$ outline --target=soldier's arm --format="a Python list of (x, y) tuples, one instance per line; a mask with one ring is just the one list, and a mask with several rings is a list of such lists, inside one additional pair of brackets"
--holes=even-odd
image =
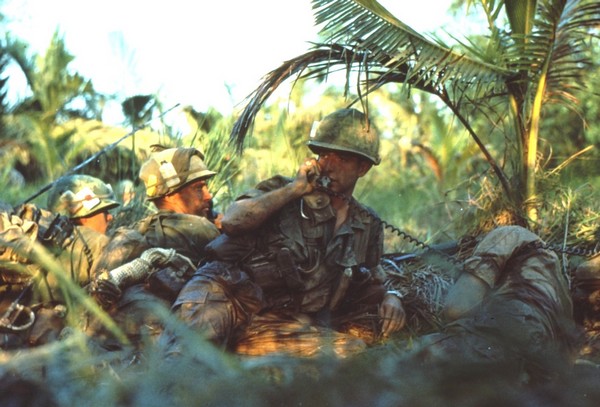
[(469, 273), (464, 272), (458, 279), (448, 292), (442, 313), (443, 317), (450, 321), (457, 319), (466, 314), (475, 307), (480, 304), (489, 289), (487, 285), (484, 281)]
[(222, 219), (222, 231), (229, 235), (239, 235), (253, 230), (262, 225), (264, 221), (286, 204), (304, 195), (313, 191), (314, 187), (308, 180), (308, 174), (311, 169), (311, 165), (314, 169), (314, 162), (309, 165), (307, 160), (300, 168), (295, 179), (291, 182), (279, 188), (254, 197), (244, 198), (236, 201), (227, 209)]
[(477, 246), (472, 256), (464, 262), (464, 270), (448, 293), (442, 313), (448, 320), (454, 320), (464, 315), (481, 303), (487, 292), (494, 288), (503, 273), (512, 271), (506, 269), (506, 265), (512, 257), (529, 244), (536, 241), (540, 241), (539, 237), (531, 232), (519, 226), (501, 226), (489, 232)]

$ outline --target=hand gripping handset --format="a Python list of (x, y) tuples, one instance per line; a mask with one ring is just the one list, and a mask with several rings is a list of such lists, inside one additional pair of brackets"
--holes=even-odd
[[(320, 176), (318, 165), (313, 165), (307, 172), (308, 181), (313, 185), (314, 189), (312, 192), (303, 197), (303, 204), (305, 204), (312, 209), (321, 209), (330, 204), (330, 196), (323, 190), (328, 188), (331, 181), (327, 176)], [(302, 217), (305, 217), (304, 212)]]
[(309, 182), (317, 189), (328, 189), (331, 182), (328, 176), (320, 176), (320, 171), (318, 165), (313, 165), (307, 172), (307, 177)]

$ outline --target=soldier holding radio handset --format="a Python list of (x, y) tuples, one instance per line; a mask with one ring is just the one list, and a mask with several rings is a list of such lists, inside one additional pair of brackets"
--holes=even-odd
[[(357, 181), (379, 162), (379, 140), (375, 128), (364, 114), (355, 109), (341, 109), (327, 116), (313, 129), (307, 146), (319, 157), (304, 160), (294, 178), (276, 176), (262, 182), (236, 200), (226, 211), (222, 220), (222, 234), (205, 248), (211, 261), (200, 267), (181, 292), (174, 305), (175, 312), (192, 327), (214, 342), (240, 354), (258, 355), (276, 352), (310, 356), (326, 350), (341, 356), (360, 350), (402, 328), (406, 322), (400, 296), (385, 289), (380, 261), (383, 249), (383, 228), (370, 209), (357, 202), (352, 195)], [(177, 343), (176, 337), (170, 337), (170, 343)]]

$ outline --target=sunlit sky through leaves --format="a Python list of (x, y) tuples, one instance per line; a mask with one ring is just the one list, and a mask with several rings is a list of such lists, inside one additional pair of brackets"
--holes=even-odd
[[(5, 19), (3, 28), (30, 45), (30, 51), (44, 54), (56, 29), (63, 35), (67, 49), (75, 58), (70, 67), (84, 77), (91, 79), (98, 92), (114, 95), (120, 100), (138, 94), (157, 94), (166, 108), (176, 104), (189, 105), (202, 112), (212, 106), (227, 115), (242, 105), (244, 100), (260, 82), (261, 77), (288, 59), (304, 53), (317, 38), (318, 27), (314, 24), (311, 0), (229, 0), (207, 1), (177, 0), (162, 1), (144, 0), (105, 0), (101, 2), (84, 0), (5, 0), (0, 2)], [(421, 33), (432, 32), (450, 24), (452, 17), (446, 14), (453, 0), (420, 0), (416, 1), (382, 0), (381, 4), (399, 19)], [(9, 81), (9, 96), (13, 99), (24, 96), (23, 79), (14, 74)], [(120, 104), (107, 109), (107, 121), (121, 121)]]

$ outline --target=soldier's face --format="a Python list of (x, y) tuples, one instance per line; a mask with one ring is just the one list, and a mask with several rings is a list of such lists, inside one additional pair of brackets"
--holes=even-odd
[(198, 180), (187, 185), (177, 192), (178, 194), (185, 212), (184, 213), (207, 217), (210, 207), (210, 202), (213, 197), (209, 191), (205, 180)]
[(355, 154), (337, 151), (327, 150), (319, 151), (318, 161), (321, 172), (321, 176), (325, 176), (329, 177), (331, 181), (330, 188), (332, 191), (341, 193), (352, 192), (358, 179), (368, 172), (371, 166), (369, 162), (366, 161), (359, 156)]
[(107, 230), (110, 222), (113, 218), (111, 214), (106, 211), (98, 213), (94, 215), (83, 218), (78, 218), (78, 224), (84, 226), (88, 227), (95, 230), (100, 233), (104, 234)]

